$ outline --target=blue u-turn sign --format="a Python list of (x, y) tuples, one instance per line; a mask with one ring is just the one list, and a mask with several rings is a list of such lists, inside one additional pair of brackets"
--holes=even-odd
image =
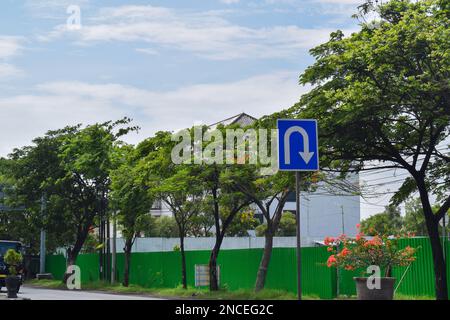
[(317, 124), (317, 120), (303, 119), (296, 120), (292, 119), (280, 119), (277, 121), (278, 127), (278, 149), (279, 169), (286, 171), (319, 171), (318, 135)]

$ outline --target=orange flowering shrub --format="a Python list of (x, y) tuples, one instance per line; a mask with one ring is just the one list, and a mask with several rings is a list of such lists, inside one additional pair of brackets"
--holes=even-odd
[[(363, 233), (359, 232), (355, 238), (350, 238), (345, 235), (335, 238), (328, 237), (323, 241), (328, 248), (327, 251), (332, 253), (327, 260), (327, 267), (340, 267), (346, 270), (354, 270), (360, 268), (366, 268), (372, 265), (378, 266), (388, 274), (390, 269), (395, 266), (405, 266), (416, 260), (416, 254), (417, 248), (413, 248), (409, 246), (401, 249), (398, 246), (398, 241), (400, 238), (411, 237), (415, 235), (408, 233), (408, 234), (392, 236), (376, 235), (368, 240)], [(359, 225), (356, 226), (359, 230)]]

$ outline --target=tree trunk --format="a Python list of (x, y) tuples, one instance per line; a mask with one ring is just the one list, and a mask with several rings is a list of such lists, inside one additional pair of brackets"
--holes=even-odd
[(260, 207), (264, 214), (266, 218), (267, 222), (267, 228), (265, 234), (265, 245), (263, 253), (257, 275), (255, 286), (255, 293), (263, 289), (264, 289), (267, 273), (271, 258), (273, 247), (273, 239), (279, 226), (283, 211), (289, 192), (287, 189), (282, 195), (280, 199), (273, 217), (270, 217), (270, 203), (266, 204), (266, 208)]
[(445, 259), (443, 253), (443, 248), (440, 239), (439, 229), (437, 221), (428, 221), (430, 219), (427, 219), (427, 223), (428, 232), (430, 239), (431, 246), (434, 266), (435, 277), (436, 299), (441, 300), (448, 300), (448, 289), (447, 285), (446, 264)]
[(129, 278), (131, 259), (131, 255), (133, 240), (131, 239), (127, 239), (126, 242), (124, 250), (125, 257), (124, 266), (124, 272), (123, 285), (124, 287), (128, 287), (129, 285)]
[(258, 271), (257, 276), (255, 287), (255, 291), (258, 292), (264, 288), (268, 269), (272, 253), (273, 245), (273, 241), (274, 233), (272, 229), (268, 227), (265, 233), (265, 245), (262, 258), (260, 264)]
[[(87, 237), (88, 232), (88, 228), (86, 228), (86, 230), (81, 232), (77, 235), (77, 239), (73, 248), (69, 248), (67, 251), (67, 255), (68, 255), (66, 267), (73, 265), (76, 265), (76, 261), (79, 254), (82, 248)], [(64, 274), (63, 281), (66, 285), (68, 279), (70, 275), (66, 272)]]
[(186, 261), (184, 244), (184, 236), (180, 236), (180, 248), (182, 264), (182, 283), (183, 289), (187, 289), (187, 280)]
[(427, 191), (426, 185), (422, 177), (415, 177), (420, 195), (422, 206), (424, 213), (428, 234), (430, 238), (433, 260), (435, 276), (435, 282), (436, 300), (448, 300), (448, 293), (446, 269), (446, 264), (443, 252), (443, 248), (440, 240), (439, 227), (439, 222), (432, 210)]
[(216, 237), (216, 243), (211, 253), (210, 258), (209, 264), (210, 276), (210, 291), (218, 291), (219, 289), (219, 284), (217, 270), (217, 260), (219, 253), (222, 241), (223, 241), (223, 235), (220, 235)]
[(216, 241), (213, 249), (211, 252), (209, 263), (210, 287), (210, 291), (217, 291), (219, 290), (217, 270), (217, 259), (223, 237), (221, 234), (220, 223), (220, 219), (218, 198), (217, 191), (219, 187), (215, 186), (212, 191), (214, 202), (214, 211), (215, 229)]

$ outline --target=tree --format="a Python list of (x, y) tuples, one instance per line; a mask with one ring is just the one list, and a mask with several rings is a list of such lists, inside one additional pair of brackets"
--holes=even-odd
[[(112, 153), (118, 143), (119, 137), (136, 128), (118, 128), (129, 123), (131, 119), (123, 119), (118, 121), (92, 125), (83, 128), (79, 125), (49, 132), (43, 137), (33, 139), (33, 145), (14, 150), (10, 157), (14, 164), (10, 170), (11, 178), (14, 182), (13, 197), (16, 205), (21, 205), (39, 217), (36, 224), (39, 228), (43, 227), (51, 231), (61, 231), (68, 247), (67, 254), (67, 261), (68, 265), (76, 264), (77, 257), (82, 248), (85, 241), (97, 218), (106, 216), (110, 186), (110, 172), (113, 168)], [(40, 215), (40, 209), (41, 199), (44, 194), (47, 202), (47, 209), (44, 216)]]
[(232, 223), (234, 218), (243, 210), (247, 208), (252, 202), (250, 198), (240, 192), (237, 192), (230, 184), (230, 177), (236, 176), (233, 173), (234, 170), (238, 170), (243, 166), (229, 167), (222, 165), (213, 164), (211, 165), (204, 165), (202, 170), (201, 177), (204, 182), (203, 186), (206, 194), (205, 202), (214, 218), (215, 243), (211, 253), (209, 261), (210, 279), (210, 291), (217, 291), (219, 288), (218, 284), (217, 265), (217, 259), (219, 255), (221, 246), (226, 233)]
[(179, 236), (177, 224), (174, 218), (170, 216), (162, 216), (160, 217), (152, 217), (151, 222), (147, 225), (143, 231), (145, 236), (147, 237), (174, 238), (178, 238)]
[(128, 288), (131, 260), (131, 255), (132, 247), (136, 239), (145, 228), (146, 224), (146, 218), (152, 205), (153, 199), (152, 189), (147, 186), (145, 181), (138, 170), (137, 164), (139, 158), (136, 154), (135, 149), (131, 146), (123, 146), (118, 152), (122, 158), (120, 166), (111, 173), (112, 181), (112, 191), (111, 196), (114, 210), (118, 210), (117, 218), (122, 228), (122, 233), (125, 239), (124, 254), (125, 252), (123, 285)]
[(384, 212), (376, 214), (366, 219), (362, 220), (361, 225), (361, 230), (365, 235), (373, 236), (377, 234), (388, 235), (393, 235), (398, 234), (399, 230), (401, 229), (403, 224), (403, 220), (401, 216), (400, 208), (390, 205), (392, 206), (387, 206)]
[[(411, 198), (406, 201), (405, 206), (405, 212), (404, 221), (402, 229), (404, 232), (408, 232), (420, 236), (427, 236), (427, 229), (421, 203), (420, 198)], [(450, 215), (447, 214), (446, 222), (446, 226), (447, 232), (450, 231), (449, 225)], [(435, 212), (440, 208), (434, 205), (433, 212)], [(442, 226), (439, 226), (439, 232), (442, 233)]]
[(207, 213), (207, 210), (202, 209), (200, 213), (197, 215), (191, 218), (191, 222), (190, 227), (188, 233), (190, 236), (197, 237), (208, 237), (212, 236), (213, 233), (211, 231), (214, 224), (214, 217), (210, 214)]
[[(237, 214), (249, 206), (252, 201), (245, 195), (233, 188), (230, 183), (230, 179), (238, 168), (233, 164), (223, 164), (223, 155), (218, 149), (224, 150), (224, 141), (216, 137), (215, 134), (219, 133), (221, 139), (224, 135), (225, 131), (225, 127), (221, 125), (212, 133), (207, 126), (192, 128), (180, 136), (184, 140), (186, 136), (190, 139), (183, 149), (183, 156), (186, 149), (191, 153), (188, 157), (184, 159), (183, 163), (193, 159), (195, 163), (190, 165), (197, 174), (196, 177), (202, 192), (203, 206), (203, 214), (214, 217), (214, 225), (215, 243), (211, 253), (209, 262), (210, 280), (210, 290), (214, 291), (218, 290), (217, 260), (224, 237)], [(209, 133), (214, 140), (214, 150), (209, 150), (209, 146), (206, 140)], [(198, 156), (198, 148), (205, 152), (199, 157)], [(214, 161), (217, 157), (222, 157), (221, 161)], [(173, 153), (177, 153), (178, 148), (175, 148)], [(196, 160), (198, 158), (201, 160), (200, 165)], [(236, 160), (236, 155), (234, 155), (233, 159)]]
[(249, 236), (248, 231), (253, 230), (258, 226), (259, 222), (255, 217), (255, 211), (250, 208), (242, 211), (236, 215), (226, 233), (226, 236), (231, 237), (245, 237)]
[[(203, 195), (202, 183), (199, 179), (199, 167), (179, 164), (175, 164), (170, 157), (175, 144), (171, 139), (171, 134), (168, 132), (158, 132), (154, 137), (143, 142), (139, 147), (147, 153), (146, 157), (142, 160), (141, 169), (144, 172), (148, 172), (147, 183), (155, 186), (155, 190), (157, 197), (167, 205), (170, 209), (177, 227), (177, 233), (180, 241), (180, 245), (182, 272), (182, 287), (187, 290), (187, 282), (186, 259), (184, 244), (184, 240), (189, 230), (192, 218), (199, 214), (202, 205)], [(148, 152), (149, 149), (154, 151)]]
[(190, 227), (192, 220), (192, 218), (198, 215), (202, 206), (203, 196), (203, 191), (201, 187), (201, 182), (197, 179), (198, 173), (193, 171), (196, 167), (191, 168), (179, 166), (173, 175), (163, 180), (157, 189), (161, 198), (170, 208), (177, 226), (180, 243), (180, 248), (182, 264), (182, 285), (184, 289), (187, 289), (187, 280), (186, 259), (184, 241)]
[[(289, 237), (296, 236), (296, 219), (295, 215), (288, 211), (284, 211), (282, 215), (279, 224), (279, 226), (275, 233), (275, 236), (280, 237)], [(267, 228), (267, 224), (265, 223), (260, 225), (256, 228), (256, 235), (259, 236), (264, 236)]]
[[(367, 14), (376, 12), (377, 21), (361, 22), (361, 30), (347, 37), (340, 31), (332, 33), (330, 41), (310, 50), (317, 61), (300, 76), (300, 84), (311, 84), (315, 87), (290, 110), (292, 117), (318, 118), (321, 144), (322, 166), (327, 165), (328, 169), (349, 172), (387, 168), (405, 169), (410, 175), (392, 198), (392, 203), (401, 203), (415, 191), (419, 192), (423, 211), (433, 255), (437, 299), (448, 299), (447, 278), (444, 258), (438, 230), (438, 223), (450, 207), (450, 197), (448, 193), (450, 185), (450, 158), (441, 145), (449, 135), (450, 113), (450, 97), (449, 92), (450, 62), (448, 58), (450, 31), (449, 21), (450, 9), (448, 1), (433, 0), (419, 1), (394, 0), (380, 4), (370, 1), (362, 7), (360, 17), (365, 18)], [(433, 213), (430, 196), (435, 195), (439, 209)]]
[[(254, 290), (259, 291), (264, 288), (267, 272), (271, 257), (273, 245), (273, 238), (278, 229), (286, 201), (294, 183), (292, 173), (286, 172), (279, 172), (273, 176), (263, 177), (259, 176), (257, 168), (246, 167), (239, 170), (236, 175), (231, 178), (230, 182), (234, 188), (244, 194), (255, 203), (259, 210), (264, 215), (266, 228), (264, 229), (265, 243), (263, 254), (258, 271), (257, 278)], [(275, 210), (272, 212), (271, 207), (277, 200)]]
[(296, 235), (296, 219), (295, 215), (288, 211), (287, 211), (282, 214), (281, 220), (280, 218), (280, 223), (278, 231), (276, 232), (276, 236), (285, 237), (297, 236)]

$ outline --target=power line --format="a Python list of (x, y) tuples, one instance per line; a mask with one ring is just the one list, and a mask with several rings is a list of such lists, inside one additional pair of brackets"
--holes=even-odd
[(374, 179), (367, 179), (367, 180), (363, 178), (361, 178), (363, 181), (370, 182), (382, 180), (386, 179), (390, 179), (394, 177), (408, 176), (411, 174), (407, 173), (403, 173), (403, 174), (394, 175), (393, 177), (389, 176), (390, 177), (382, 177)]

